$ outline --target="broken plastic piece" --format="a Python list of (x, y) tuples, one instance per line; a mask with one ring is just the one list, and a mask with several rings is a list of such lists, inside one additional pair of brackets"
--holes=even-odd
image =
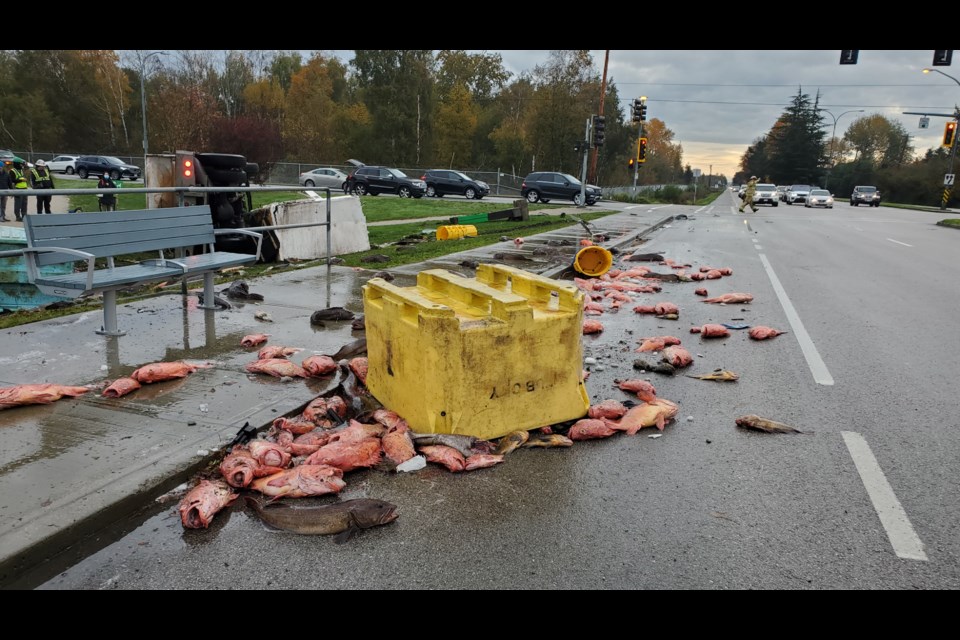
[(427, 463), (424, 455), (417, 455), (396, 466), (396, 471), (401, 472), (407, 472), (416, 471), (425, 468)]

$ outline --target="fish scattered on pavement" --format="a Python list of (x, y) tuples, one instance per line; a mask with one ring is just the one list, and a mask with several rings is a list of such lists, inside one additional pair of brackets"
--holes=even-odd
[(465, 461), (464, 471), (471, 471), (479, 469), (492, 467), (504, 461), (504, 454), (475, 454), (466, 458)]
[(474, 454), (473, 448), (479, 439), (473, 436), (458, 434), (426, 433), (418, 433), (411, 431), (410, 434), (416, 445), (422, 452), (422, 447), (436, 445), (449, 447), (454, 449), (461, 453), (464, 457), (468, 457)]
[(323, 355), (313, 355), (304, 359), (301, 364), (302, 368), (312, 377), (317, 377), (331, 374), (337, 370), (338, 366), (335, 360), (329, 356)]
[(729, 337), (729, 330), (722, 324), (709, 323), (698, 327), (691, 327), (690, 333), (699, 333), (704, 338), (716, 338)]
[(756, 415), (750, 414), (736, 418), (736, 425), (740, 427), (770, 433), (804, 433), (804, 432), (783, 423), (761, 417)]
[(309, 377), (306, 371), (299, 365), (284, 358), (273, 358), (271, 359), (259, 359), (246, 365), (245, 370), (251, 373), (264, 373), (276, 377), (298, 377), (305, 378)]
[(60, 399), (65, 396), (75, 397), (90, 391), (90, 387), (62, 385), (50, 383), (41, 383), (37, 384), (25, 384), (0, 388), (0, 410), (21, 406), (36, 404), (48, 404)]
[(640, 379), (625, 380), (615, 381), (619, 389), (636, 393), (639, 398), (644, 402), (648, 402), (656, 398), (656, 391), (651, 382)]
[(356, 318), (351, 322), (351, 326), (352, 330), (357, 331), (365, 331), (365, 317), (361, 315)]
[(606, 399), (601, 402), (590, 406), (588, 410), (588, 417), (595, 419), (605, 418), (616, 419), (622, 417), (627, 410), (627, 407), (619, 401), (612, 399)]
[(397, 507), (389, 502), (375, 499), (361, 498), (329, 504), (300, 506), (294, 506), (283, 503), (275, 503), (266, 506), (252, 496), (245, 496), (246, 502), (263, 522), (272, 528), (302, 535), (335, 535), (334, 541), (339, 544), (345, 543), (353, 537), (358, 531), (388, 524), (398, 518)]
[(231, 298), (259, 301), (263, 301), (264, 297), (260, 294), (252, 293), (249, 291), (249, 287), (247, 283), (243, 281), (235, 281), (226, 289), (222, 293)]
[(729, 293), (714, 297), (705, 299), (703, 302), (708, 303), (731, 304), (751, 303), (754, 297), (748, 293), (738, 293)]
[(722, 381), (736, 381), (739, 379), (739, 375), (729, 370), (717, 369), (711, 373), (697, 376), (691, 375), (687, 375), (687, 377), (703, 380)]
[(633, 363), (633, 368), (643, 371), (648, 371), (673, 376), (676, 372), (676, 368), (671, 364), (664, 362), (660, 362), (652, 363), (643, 359), (636, 359)]
[[(214, 306), (225, 309), (232, 309), (232, 304), (226, 300), (215, 294), (214, 297)], [(203, 291), (195, 293), (201, 305), (205, 304), (205, 297)]]
[(574, 441), (605, 438), (609, 437), (617, 433), (617, 430), (609, 426), (608, 421), (600, 419), (585, 418), (578, 421), (571, 426), (567, 434), (570, 439)]
[(189, 363), (182, 361), (177, 361), (173, 362), (160, 362), (148, 364), (141, 367), (132, 372), (130, 377), (141, 383), (152, 383), (181, 378), (184, 378), (189, 375), (202, 368), (212, 368), (214, 365), (207, 363), (199, 364)]
[(582, 327), (582, 331), (584, 335), (600, 333), (604, 330), (604, 326), (601, 322), (594, 320), (584, 320)]
[(350, 360), (348, 365), (350, 369), (361, 383), (365, 384), (366, 377), (368, 372), (368, 358), (364, 356), (359, 356)]
[(675, 367), (685, 367), (691, 365), (693, 361), (691, 354), (683, 347), (676, 345), (664, 348), (661, 359)]
[(750, 329), (748, 333), (749, 337), (755, 340), (762, 340), (775, 337), (786, 332), (777, 330), (770, 327), (760, 325), (762, 326), (755, 326)]
[(623, 259), (627, 261), (643, 261), (660, 262), (664, 260), (664, 257), (662, 255), (654, 253), (643, 253), (641, 254), (635, 253)]
[(542, 448), (565, 447), (569, 447), (573, 446), (573, 440), (563, 435), (554, 433), (552, 434), (539, 433), (530, 436), (526, 443), (522, 444), (524, 448)]
[(240, 495), (223, 481), (203, 479), (192, 489), (186, 494), (179, 504), (178, 508), (183, 526), (194, 529), (208, 527), (216, 513), (232, 503)]
[(527, 442), (530, 436), (528, 431), (518, 430), (510, 433), (502, 437), (499, 442), (495, 451), (496, 455), (505, 455), (511, 453)]
[(326, 320), (332, 321), (351, 320), (357, 316), (354, 313), (342, 307), (331, 307), (313, 312), (310, 319), (310, 324), (318, 324)]
[(273, 322), (272, 318), (267, 312), (263, 311), (259, 311), (254, 314), (254, 318), (261, 321), (266, 322)]
[(258, 353), (258, 359), (262, 360), (278, 358), (286, 358), (297, 353), (304, 350), (303, 348), (290, 347), (276, 345), (278, 346), (267, 346), (260, 349)]
[(360, 338), (341, 347), (335, 354), (331, 355), (331, 358), (335, 361), (339, 362), (340, 360), (353, 358), (367, 353), (367, 338)]
[(257, 479), (249, 487), (273, 498), (287, 497), (294, 498), (338, 493), (346, 486), (342, 478), (343, 473), (340, 469), (327, 465), (316, 465), (300, 464), (290, 469), (268, 476)]
[(676, 417), (680, 407), (674, 402), (664, 399), (656, 399), (652, 401), (643, 403), (630, 408), (624, 416), (618, 422), (608, 421), (609, 426), (625, 431), (628, 435), (633, 435), (642, 428), (646, 427), (655, 426), (658, 430), (663, 431), (666, 423)]
[(102, 397), (120, 397), (141, 388), (141, 384), (135, 379), (128, 377), (123, 377), (116, 380), (105, 389), (102, 393)]
[(241, 341), (241, 346), (250, 347), (255, 347), (267, 341), (270, 335), (268, 334), (259, 333), (257, 334), (250, 334), (243, 337)]
[(465, 470), (466, 464), (466, 457), (462, 452), (455, 448), (447, 445), (437, 444), (433, 445), (420, 446), (419, 451), (426, 457), (427, 461), (442, 465), (452, 472), (456, 473)]
[(387, 271), (381, 271), (383, 270), (375, 272), (372, 277), (380, 278), (388, 282), (395, 280), (395, 276)]

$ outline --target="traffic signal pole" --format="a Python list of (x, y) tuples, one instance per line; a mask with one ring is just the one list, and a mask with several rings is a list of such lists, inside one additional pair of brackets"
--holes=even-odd
[[(956, 156), (957, 144), (957, 129), (960, 128), (960, 108), (956, 108), (954, 115), (954, 128), (951, 143), (951, 150), (949, 163), (947, 171), (949, 175), (954, 176), (954, 165)], [(940, 207), (941, 211), (946, 210), (946, 206), (951, 196), (952, 184), (946, 184), (947, 180), (945, 176), (945, 183)]]
[[(585, 208), (586, 204), (585, 197), (585, 187), (587, 179), (587, 172), (589, 153), (585, 152), (583, 156), (581, 182), (581, 201), (577, 208)], [(591, 133), (592, 118), (588, 118), (586, 122), (585, 135), (585, 141), (586, 139), (591, 147), (593, 142), (593, 137)]]

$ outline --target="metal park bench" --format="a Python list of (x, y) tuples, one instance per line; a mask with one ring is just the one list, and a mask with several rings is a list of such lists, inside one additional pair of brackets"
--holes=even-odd
[[(258, 262), (263, 234), (245, 229), (214, 229), (209, 205), (153, 209), (54, 215), (29, 215), (24, 217), (27, 245), (23, 252), (27, 264), (28, 280), (44, 293), (61, 297), (76, 298), (102, 293), (104, 322), (99, 334), (117, 336), (125, 334), (117, 328), (117, 290), (139, 284), (181, 278), (185, 281), (195, 277), (203, 276), (204, 308), (215, 309), (214, 274), (222, 269)], [(215, 250), (215, 237), (224, 234), (244, 234), (256, 238), (256, 255)], [(41, 274), (40, 266), (85, 260), (86, 268), (67, 274)], [(128, 265), (116, 266), (114, 260), (116, 256), (157, 252), (159, 257)], [(174, 250), (176, 257), (164, 258), (164, 250)], [(106, 267), (96, 268), (97, 258), (105, 259)], [(197, 247), (203, 247), (203, 252), (186, 255)]]

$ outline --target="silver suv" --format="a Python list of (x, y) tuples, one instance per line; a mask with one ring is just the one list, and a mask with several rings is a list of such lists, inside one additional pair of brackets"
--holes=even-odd
[(797, 203), (805, 203), (812, 188), (810, 185), (793, 185), (786, 191), (785, 201), (789, 206)]
[(879, 207), (881, 202), (881, 192), (874, 186), (855, 186), (851, 195), (849, 201), (852, 206), (856, 206), (859, 204), (866, 204), (870, 206)]

